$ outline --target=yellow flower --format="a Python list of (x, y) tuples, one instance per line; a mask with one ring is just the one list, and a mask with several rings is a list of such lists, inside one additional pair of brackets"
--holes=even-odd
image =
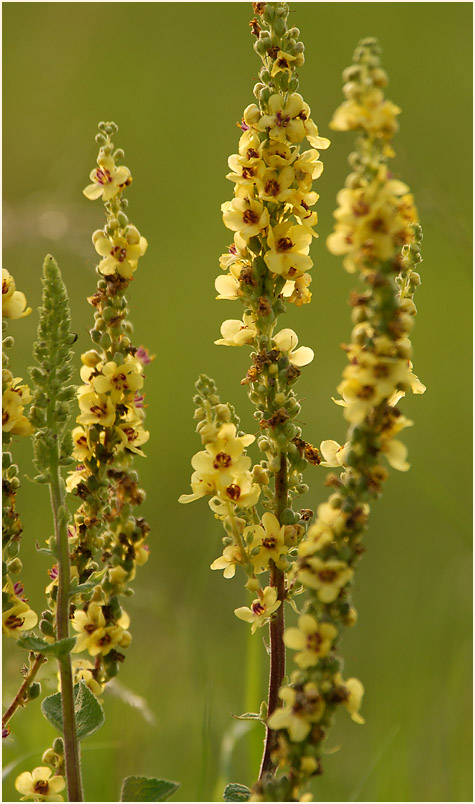
[(345, 466), (345, 462), (347, 458), (348, 444), (341, 445), (337, 442), (333, 440), (326, 440), (321, 442), (320, 447), (320, 451), (324, 459), (321, 463), (320, 466), (332, 467)]
[(337, 685), (341, 685), (346, 693), (346, 697), (343, 701), (344, 706), (346, 707), (353, 721), (359, 724), (364, 724), (365, 720), (359, 713), (361, 706), (364, 693), (364, 687), (361, 681), (354, 677), (344, 680), (340, 672), (334, 676), (334, 681)]
[(303, 275), (296, 278), (295, 281), (287, 280), (286, 284), (282, 292), (284, 297), (289, 303), (293, 303), (298, 306), (311, 302), (312, 294), (309, 288), (309, 286), (312, 280), (310, 275), (308, 273), (304, 273)]
[(247, 344), (251, 344), (258, 335), (258, 330), (255, 324), (254, 318), (252, 314), (244, 314), (243, 320), (225, 320), (221, 326), (221, 333), (223, 337), (213, 342), (218, 345), (233, 346), (241, 346)]
[(291, 148), (285, 143), (275, 140), (267, 140), (260, 144), (259, 149), (261, 155), (267, 165), (272, 168), (277, 169), (284, 168), (292, 164), (299, 155), (298, 149), (291, 150)]
[(95, 656), (99, 654), (107, 655), (113, 647), (121, 642), (124, 632), (123, 628), (119, 625), (107, 626), (102, 608), (97, 602), (94, 601), (89, 604), (87, 611), (77, 609), (71, 622), (73, 627), (79, 634), (75, 645), (72, 652), (77, 653), (87, 650), (91, 656)]
[(234, 264), (230, 266), (230, 273), (226, 275), (219, 275), (215, 281), (215, 288), (218, 293), (217, 299), (234, 300), (240, 298), (242, 294), (239, 278), (243, 267), (238, 264)]
[(31, 630), (37, 625), (38, 619), (37, 614), (29, 607), (27, 603), (15, 597), (13, 599), (15, 602), (13, 606), (2, 613), (2, 627), (3, 633), (7, 636), (17, 638), (21, 636), (21, 632)]
[(4, 318), (17, 319), (29, 315), (32, 311), (31, 307), (26, 308), (26, 296), (21, 292), (16, 290), (15, 282), (12, 275), (6, 269), (2, 269), (2, 315)]
[(290, 166), (286, 166), (280, 169), (275, 169), (262, 165), (261, 169), (257, 171), (256, 187), (259, 197), (264, 200), (274, 203), (283, 203), (293, 194), (293, 190), (289, 189), (294, 181), (294, 169)]
[(293, 742), (302, 742), (308, 735), (312, 727), (312, 723), (318, 722), (322, 717), (324, 710), (324, 702), (314, 682), (307, 682), (302, 689), (295, 689), (291, 687), (284, 687), (280, 689), (279, 696), (284, 703), (283, 707), (275, 710), (268, 719), (268, 724), (270, 728), (275, 730), (286, 729)]
[(123, 449), (127, 449), (134, 453), (145, 457), (145, 454), (140, 447), (149, 440), (150, 435), (149, 431), (144, 430), (143, 426), (139, 420), (132, 420), (121, 422), (115, 429), (116, 434), (120, 437), (120, 442), (118, 446), (118, 450)]
[[(397, 180), (389, 179), (386, 168), (369, 184), (358, 188), (344, 188), (337, 195), (338, 207), (334, 214), (337, 221), (334, 232), (327, 237), (327, 246), (333, 255), (346, 255), (343, 262), (345, 269), (351, 273), (359, 269), (365, 270), (370, 262), (389, 260), (395, 253), (400, 253), (402, 246), (412, 239), (405, 202), (399, 197), (407, 194), (408, 186)], [(415, 221), (417, 216), (413, 205), (410, 218)]]
[(80, 462), (91, 459), (93, 454), (89, 444), (87, 432), (81, 427), (77, 427), (72, 430), (72, 435), (74, 447), (72, 454), (73, 457)]
[(137, 267), (138, 259), (145, 254), (148, 244), (145, 238), (141, 236), (137, 229), (131, 225), (126, 228), (124, 236), (118, 234), (111, 239), (100, 229), (93, 234), (93, 243), (98, 254), (103, 257), (97, 269), (104, 275), (108, 276), (117, 273), (124, 278), (130, 279)]
[[(245, 195), (252, 194), (252, 189), (257, 173), (258, 167), (262, 162), (257, 152), (252, 148), (248, 148), (246, 155), (236, 154), (231, 155), (228, 160), (228, 164), (232, 172), (225, 177), (237, 184), (236, 190), (239, 195)], [(241, 190), (246, 191), (241, 194)]]
[(32, 399), (29, 387), (26, 385), (18, 385), (22, 382), (21, 378), (12, 378), (10, 372), (6, 371), (3, 376), (7, 378), (8, 386), (2, 396), (2, 430), (17, 435), (27, 436), (33, 433), (33, 428), (26, 416), (23, 415), (24, 405), (29, 403)]
[(304, 225), (292, 224), (289, 220), (269, 229), (267, 241), (269, 246), (269, 251), (263, 256), (269, 270), (273, 273), (281, 275), (291, 280), (309, 270), (313, 264), (308, 254), (313, 235), (312, 229)]
[(282, 141), (288, 140), (292, 143), (300, 143), (306, 136), (305, 122), (309, 117), (311, 111), (299, 93), (289, 95), (287, 103), (280, 94), (271, 95), (268, 101), (269, 114), (263, 115), (258, 121), (256, 126), (259, 131), (267, 131), (270, 139)]
[(126, 401), (134, 395), (136, 391), (142, 388), (144, 383), (142, 373), (142, 365), (134, 357), (129, 357), (124, 364), (118, 366), (115, 362), (111, 361), (104, 364), (100, 369), (101, 373), (93, 376), (90, 382), (97, 394), (110, 394), (111, 399), (115, 404)]
[(250, 607), (241, 607), (234, 610), (235, 615), (239, 618), (251, 624), (251, 633), (254, 633), (258, 627), (265, 625), (269, 618), (281, 605), (281, 601), (277, 599), (277, 589), (274, 587), (266, 587), (258, 598), (253, 601)]
[(330, 623), (323, 622), (319, 623), (314, 617), (309, 614), (302, 614), (298, 620), (298, 628), (289, 628), (284, 631), (284, 641), (285, 645), (293, 650), (300, 651), (295, 655), (294, 660), (300, 668), (305, 669), (318, 663), (319, 659), (325, 657), (329, 652), (333, 642), (338, 634), (337, 628)]
[(284, 352), (288, 358), (289, 362), (296, 366), (304, 366), (309, 364), (314, 358), (314, 353), (312, 349), (308, 347), (302, 347), (296, 348), (298, 343), (298, 337), (294, 331), (290, 329), (285, 329), (273, 336), (274, 342), (279, 351)]
[(339, 595), (342, 588), (350, 581), (353, 576), (354, 572), (345, 562), (334, 559), (323, 561), (317, 557), (310, 557), (305, 560), (305, 566), (299, 570), (299, 579), (304, 585), (317, 591), (317, 596), (322, 602), (327, 604), (333, 602)]
[(236, 263), (242, 267), (244, 267), (250, 264), (246, 258), (247, 252), (247, 241), (237, 232), (234, 233), (234, 242), (228, 247), (228, 251), (219, 258), (219, 263), (222, 270), (226, 270)]
[(333, 497), (331, 496), (327, 501), (320, 504), (317, 508), (317, 518), (318, 522), (328, 528), (330, 528), (333, 533), (338, 535), (344, 529), (346, 522), (346, 516), (340, 507), (335, 507), (333, 504)]
[(223, 575), (226, 578), (234, 578), (236, 565), (243, 563), (243, 558), (241, 548), (233, 544), (226, 547), (223, 551), (223, 555), (217, 558), (209, 567), (213, 570), (224, 570)]
[[(76, 683), (82, 680), (89, 688), (98, 699), (106, 686), (96, 681), (94, 674), (94, 664), (85, 659), (79, 659), (72, 662), (73, 681)], [(61, 691), (61, 679), (59, 671), (58, 674), (58, 691)]]
[(52, 776), (52, 769), (48, 767), (37, 767), (31, 772), (23, 772), (15, 779), (15, 788), (19, 793), (23, 794), (22, 800), (26, 800), (31, 799), (35, 801), (64, 801), (63, 797), (58, 793), (66, 787), (65, 779), (61, 776)]
[(215, 440), (206, 445), (206, 449), (196, 454), (192, 459), (192, 465), (195, 470), (205, 475), (216, 473), (220, 476), (228, 474), (231, 479), (234, 475), (249, 471), (251, 464), (250, 458), (242, 455), (245, 447), (250, 445), (256, 438), (251, 435), (236, 437), (236, 426), (231, 423), (225, 423), (219, 429)]
[(89, 177), (94, 184), (89, 185), (83, 190), (83, 194), (90, 200), (95, 200), (102, 196), (103, 201), (108, 201), (114, 197), (123, 189), (126, 184), (130, 184), (131, 180), (131, 175), (129, 170), (124, 166), (116, 166), (112, 156), (100, 153), (97, 160), (98, 166), (92, 170)]
[[(253, 565), (256, 575), (269, 569), (269, 560), (272, 559), (277, 566), (281, 568), (280, 564), (281, 560), (288, 552), (288, 548), (285, 542), (286, 526), (281, 526), (275, 515), (270, 512), (263, 513), (261, 524), (247, 527), (244, 531), (243, 536), (244, 540), (249, 542), (248, 550), (250, 555), (249, 558)], [(285, 557), (284, 562), (286, 566)]]
[(224, 423), (206, 445), (206, 449), (195, 454), (192, 459), (192, 465), (195, 470), (191, 479), (193, 493), (189, 495), (181, 495), (179, 499), (180, 503), (187, 503), (209, 494), (217, 494), (222, 501), (227, 501), (245, 507), (254, 505), (260, 495), (260, 486), (252, 482), (252, 476), (249, 470), (251, 465), (250, 459), (242, 454), (245, 447), (254, 442), (254, 436), (250, 435), (236, 436), (236, 426), (231, 423)]
[(405, 471), (409, 470), (410, 466), (406, 459), (407, 458), (408, 450), (404, 443), (396, 439), (391, 439), (387, 440), (383, 440), (381, 444), (381, 450), (386, 457), (390, 465), (395, 469), (399, 471)]
[(302, 52), (295, 55), (279, 50), (276, 56), (271, 72), (271, 77), (273, 77), (280, 72), (286, 72), (290, 75), (293, 69), (300, 67), (304, 62), (304, 56)]
[(90, 470), (85, 467), (84, 464), (81, 464), (76, 467), (76, 470), (70, 472), (66, 480), (66, 490), (71, 494), (77, 486), (81, 483), (85, 482), (89, 478), (91, 474)]
[(343, 682), (349, 693), (348, 697), (344, 704), (350, 714), (352, 720), (359, 724), (364, 724), (365, 720), (359, 713), (364, 693), (364, 687), (362, 683), (359, 679), (352, 677)]
[(258, 484), (252, 482), (252, 476), (250, 472), (246, 472), (233, 478), (233, 482), (226, 486), (221, 478), (219, 485), (218, 494), (220, 499), (245, 508), (254, 506), (257, 502), (259, 498), (261, 489)]
[(215, 479), (214, 473), (208, 476), (204, 476), (195, 470), (191, 477), (192, 494), (181, 494), (178, 500), (180, 503), (185, 504), (199, 499), (204, 496), (215, 494), (216, 490)]
[(114, 424), (116, 417), (116, 408), (109, 396), (96, 394), (88, 385), (79, 387), (77, 393), (79, 406), (82, 413), (75, 419), (79, 424), (88, 425), (97, 423), (105, 427), (110, 427)]
[(323, 164), (319, 159), (319, 152), (314, 149), (310, 149), (303, 152), (294, 163), (293, 166), (295, 177), (299, 185), (300, 190), (307, 193), (312, 190), (312, 181), (319, 178), (323, 171)]
[(312, 555), (328, 546), (334, 539), (334, 534), (331, 527), (317, 519), (315, 523), (310, 526), (307, 533), (307, 537), (301, 541), (298, 547), (298, 553), (299, 557), (303, 558), (307, 556)]
[(247, 240), (263, 231), (268, 226), (269, 220), (269, 214), (267, 209), (260, 201), (252, 199), (237, 197), (231, 201), (223, 203), (221, 207), (223, 214), (223, 220), (226, 227), (236, 232), (239, 232), (243, 239)]
[(362, 128), (370, 135), (390, 140), (398, 130), (398, 125), (396, 117), (401, 111), (399, 107), (384, 98), (384, 94), (381, 89), (374, 87), (364, 93), (361, 100), (351, 99), (344, 101), (336, 110), (330, 125), (333, 130), (346, 131)]

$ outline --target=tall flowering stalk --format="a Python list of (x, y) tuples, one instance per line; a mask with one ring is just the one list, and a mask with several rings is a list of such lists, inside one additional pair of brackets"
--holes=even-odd
[[(312, 209), (319, 198), (312, 185), (324, 169), (317, 150), (329, 147), (329, 140), (320, 137), (307, 105), (298, 91), (297, 69), (305, 62), (298, 28), (289, 28), (287, 3), (254, 3), (255, 16), (250, 25), (256, 39), (255, 48), (263, 63), (254, 92), (257, 101), (244, 110), (238, 152), (229, 158), (229, 179), (235, 184), (233, 200), (222, 204), (223, 224), (234, 233), (233, 243), (219, 261), (225, 274), (215, 280), (219, 299), (242, 301), (244, 309), (242, 318), (225, 320), (217, 344), (229, 347), (252, 346), (252, 364), (241, 383), (248, 386), (260, 432), (257, 443), (265, 458), (253, 467), (245, 451), (256, 437), (240, 433), (238, 421), (231, 406), (220, 403), (214, 383), (203, 376), (197, 383), (196, 416), (204, 449), (193, 457), (192, 494), (179, 498), (184, 503), (210, 495), (210, 507), (225, 528), (224, 551), (210, 567), (223, 570), (226, 578), (234, 577), (236, 565), (243, 568), (252, 598), (250, 605), (238, 608), (234, 613), (255, 629), (270, 625), (270, 672), (267, 711), (270, 716), (279, 704), (278, 692), (285, 672), (284, 600), (292, 601), (297, 588), (291, 574), (297, 557), (297, 546), (305, 534), (310, 512), (294, 510), (295, 500), (307, 490), (302, 474), (307, 465), (320, 463), (319, 451), (302, 438), (302, 430), (295, 422), (301, 409), (294, 387), (303, 367), (311, 362), (314, 352), (307, 347), (298, 347), (298, 335), (289, 328), (276, 331), (279, 316), (285, 312), (289, 303), (298, 306), (309, 303), (312, 261), (309, 252), (318, 215)], [(274, 770), (271, 756), (276, 747), (276, 731), (268, 727), (260, 774), (263, 779)], [(265, 512), (257, 510), (259, 501)]]
[(295, 669), (279, 693), (283, 706), (270, 715), (268, 723), (279, 735), (272, 759), (278, 775), (265, 777), (254, 788), (251, 800), (313, 800), (305, 790), (309, 777), (322, 772), (321, 759), (324, 742), (336, 710), (342, 703), (356, 723), (365, 722), (359, 712), (364, 689), (358, 678), (343, 679), (343, 662), (337, 646), (344, 627), (355, 625), (357, 615), (352, 603), (351, 592), (356, 564), (363, 550), (362, 539), (370, 512), (369, 501), (379, 496), (388, 473), (383, 459), (400, 472), (409, 469), (406, 446), (395, 436), (413, 423), (402, 414), (396, 404), (407, 392), (422, 393), (424, 388), (412, 371), (410, 334), (416, 310), (412, 296), (421, 279), (414, 269), (421, 258), (419, 248), (422, 236), (409, 187), (391, 176), (387, 160), (394, 155), (390, 141), (397, 128), (398, 108), (383, 96), (387, 78), (380, 66), (378, 45), (374, 39), (362, 40), (355, 53), (353, 66), (344, 72), (346, 101), (336, 110), (331, 126), (335, 130), (357, 130), (360, 135), (349, 161), (353, 169), (338, 197), (335, 231), (327, 240), (331, 253), (344, 256), (344, 267), (351, 272), (358, 272), (365, 288), (351, 295), (353, 327), (350, 343), (344, 347), (349, 361), (338, 389), (345, 419), (350, 424), (345, 445), (332, 440), (321, 442), (322, 466), (339, 468), (341, 473), (328, 475), (327, 484), (334, 489), (327, 502), (318, 506), (316, 518), (298, 548), (299, 558), (294, 570), (295, 582), (306, 590), (305, 604), (296, 626), (285, 630), (284, 643), (294, 652)]
[(145, 563), (148, 557), (147, 537), (150, 527), (134, 510), (146, 498), (132, 465), (135, 454), (143, 456), (142, 446), (150, 436), (144, 428), (143, 364), (149, 360), (146, 350), (135, 347), (131, 341), (132, 325), (129, 321), (126, 292), (148, 243), (126, 216), (127, 202), (122, 193), (132, 180), (129, 168), (116, 163), (125, 156), (122, 150), (114, 148), (111, 138), (118, 130), (114, 123), (100, 123), (96, 139), (100, 147), (96, 168), (90, 174), (91, 184), (85, 188), (84, 195), (91, 200), (102, 199), (106, 216), (104, 228), (94, 232), (92, 241), (101, 259), (97, 267), (98, 281), (96, 291), (88, 300), (95, 310), (95, 322), (90, 334), (95, 347), (82, 355), (81, 384), (76, 394), (80, 411), (73, 432), (73, 457), (80, 463), (68, 477), (67, 488), (81, 500), (70, 533), (70, 543), (75, 601), (72, 626), (78, 638), (72, 653), (86, 653), (90, 659), (80, 659), (76, 665), (78, 677), (85, 679), (95, 693), (99, 694), (108, 680), (117, 674), (119, 665), (126, 658), (122, 651), (130, 645), (129, 618), (119, 600), (119, 596), (131, 594), (128, 585), (135, 575), (136, 567)]

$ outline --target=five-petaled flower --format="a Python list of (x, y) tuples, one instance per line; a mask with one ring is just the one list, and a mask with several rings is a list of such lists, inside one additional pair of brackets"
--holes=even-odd
[(15, 789), (23, 795), (21, 800), (28, 800), (52, 802), (65, 800), (58, 793), (64, 789), (66, 785), (64, 777), (59, 775), (52, 776), (52, 769), (48, 767), (36, 767), (31, 773), (26, 771), (20, 774), (15, 781)]

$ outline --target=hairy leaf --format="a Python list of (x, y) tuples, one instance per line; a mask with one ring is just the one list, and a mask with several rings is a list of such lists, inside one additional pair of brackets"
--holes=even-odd
[[(79, 740), (83, 739), (98, 730), (102, 725), (105, 719), (104, 713), (101, 706), (95, 696), (82, 681), (74, 686), (75, 711), (77, 726), (77, 734)], [(62, 716), (61, 693), (56, 693), (43, 700), (41, 707), (43, 714), (50, 723), (63, 734), (63, 721)]]
[(155, 778), (139, 777), (132, 776), (124, 778), (120, 800), (130, 802), (138, 801), (143, 802), (155, 802), (168, 800), (180, 787), (180, 783)]

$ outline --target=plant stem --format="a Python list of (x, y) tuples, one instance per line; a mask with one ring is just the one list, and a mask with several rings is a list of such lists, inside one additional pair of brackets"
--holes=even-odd
[[(66, 639), (69, 635), (70, 562), (67, 523), (65, 518), (60, 515), (60, 510), (64, 504), (64, 497), (60, 479), (58, 449), (51, 457), (50, 478), (50, 492), (58, 561), (58, 591), (56, 620), (57, 640)], [(65, 765), (69, 801), (82, 802), (83, 798), (79, 750), (79, 743), (77, 737), (72, 671), (70, 653), (58, 658), (60, 672)]]
[[(270, 666), (268, 700), (268, 717), (278, 707), (278, 694), (285, 672), (285, 646), (283, 641), (284, 625), (284, 614), (285, 582), (284, 573), (271, 560), (269, 581), (270, 585), (277, 588), (277, 598), (281, 603), (270, 623)], [(281, 454), (279, 470), (276, 475), (275, 482), (276, 515), (279, 521), (284, 510), (287, 506), (287, 463), (285, 454)], [(260, 768), (259, 779), (273, 768), (271, 757), (271, 753), (274, 747), (275, 732), (267, 726), (264, 750)]]
[(23, 700), (40, 667), (47, 659), (41, 654), (37, 654), (28, 674), (24, 680), (13, 700), (9, 707), (7, 709), (2, 717), (2, 726), (6, 725), (12, 717), (18, 707), (23, 705)]

